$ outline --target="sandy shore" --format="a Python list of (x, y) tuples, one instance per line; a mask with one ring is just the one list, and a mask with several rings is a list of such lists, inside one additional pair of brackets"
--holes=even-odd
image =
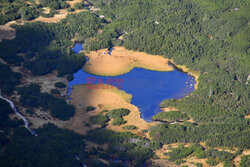
[[(127, 73), (136, 67), (142, 68), (155, 71), (172, 71), (173, 67), (169, 65), (168, 61), (174, 64), (175, 64), (173, 60), (171, 59), (164, 58), (163, 56), (157, 55), (151, 55), (144, 52), (140, 52), (136, 51), (128, 50), (126, 48), (117, 46), (115, 47), (114, 47), (112, 52), (110, 56), (108, 53), (108, 49), (103, 49), (96, 51), (90, 51), (90, 53), (86, 53), (86, 56), (90, 59), (83, 67), (86, 72), (97, 75), (104, 76), (113, 76), (120, 75), (126, 73)], [(195, 78), (196, 83), (195, 85), (195, 89), (197, 89), (198, 85), (198, 80), (200, 73), (197, 71), (193, 71), (187, 68), (186, 66), (182, 65), (176, 65), (176, 67), (180, 68), (183, 72), (187, 73)]]
[[(139, 134), (143, 130), (150, 128), (152, 124), (148, 123), (141, 118), (140, 117), (140, 113), (138, 108), (130, 103), (132, 95), (128, 94), (124, 91), (119, 90), (115, 87), (112, 89), (90, 89), (85, 85), (75, 85), (71, 94), (72, 99), (71, 103), (76, 107), (76, 113), (74, 117), (69, 121), (65, 128), (71, 129), (78, 133), (85, 134), (87, 130), (92, 128), (83, 126), (83, 121), (88, 122), (90, 117), (99, 113), (104, 110), (109, 110), (117, 108), (126, 108), (131, 111), (129, 115), (123, 118), (128, 122), (121, 126), (117, 126), (108, 125), (107, 128), (116, 131), (125, 131), (122, 126), (127, 125), (134, 125), (138, 127), (138, 130), (134, 131), (134, 133)], [(85, 109), (88, 106), (96, 106), (96, 111), (86, 112)]]
[(156, 71), (172, 71), (173, 69), (168, 63), (169, 59), (167, 59), (161, 56), (157, 55), (150, 55), (146, 53), (142, 52), (128, 50), (123, 47), (114, 47), (114, 50), (113, 50), (111, 55), (108, 54), (108, 50), (104, 49), (96, 51), (92, 51), (88, 54), (85, 55), (89, 57), (90, 61), (88, 62), (84, 65), (84, 69), (85, 71), (96, 75), (107, 76), (114, 76), (126, 73), (132, 70), (133, 68), (138, 67)]

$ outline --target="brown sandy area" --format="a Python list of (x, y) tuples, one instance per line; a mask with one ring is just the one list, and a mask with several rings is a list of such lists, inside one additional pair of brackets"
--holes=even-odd
[[(130, 115), (123, 117), (127, 121), (127, 125), (134, 125), (138, 127), (138, 130), (132, 132), (140, 134), (141, 130), (147, 129), (152, 125), (140, 118), (140, 113), (137, 107), (131, 104), (130, 103), (132, 96), (123, 91), (116, 89), (118, 88), (110, 89), (88, 89), (87, 85), (75, 85), (71, 94), (72, 99), (71, 103), (76, 107), (76, 113), (74, 117), (66, 124), (65, 123), (65, 128), (71, 129), (78, 133), (85, 134), (87, 129), (91, 129), (98, 126), (91, 127), (87, 127), (83, 126), (83, 121), (88, 122), (90, 117), (99, 113), (103, 110), (109, 110), (117, 108), (126, 108), (131, 110)], [(126, 131), (120, 126), (114, 126), (110, 125), (106, 127), (111, 130), (120, 131)], [(85, 109), (88, 106), (96, 106), (96, 111), (86, 112)]]
[(249, 119), (250, 118), (250, 114), (244, 117), (245, 119)]
[(161, 111), (164, 112), (176, 111), (180, 111), (179, 110), (173, 107), (163, 107), (162, 106)]
[[(162, 57), (164, 56), (156, 55), (151, 55), (144, 52), (141, 52), (129, 50), (123, 47), (115, 46), (117, 47), (114, 47), (112, 52), (110, 56), (108, 53), (108, 49), (103, 49), (96, 51), (90, 51), (90, 53), (86, 53), (86, 55), (91, 60), (85, 64), (84, 69), (85, 71), (96, 75), (107, 76), (113, 76), (122, 74), (126, 73), (130, 71), (134, 68), (136, 67), (143, 68), (150, 70), (159, 71), (172, 71), (173, 67), (169, 65), (168, 61), (174, 64), (175, 64), (173, 60)], [(195, 89), (197, 88), (198, 84), (198, 80), (200, 73), (197, 71), (193, 71), (183, 65), (176, 65), (176, 66), (195, 78), (197, 84), (195, 84)]]
[(175, 165), (175, 163), (168, 161), (170, 160), (164, 159), (152, 159), (151, 162), (150, 166), (153, 167), (176, 167), (179, 165)]
[(241, 158), (245, 155), (250, 155), (250, 149), (246, 150), (244, 150), (241, 155), (239, 155), (236, 157), (235, 158), (233, 161), (233, 165), (234, 163), (236, 167), (238, 167), (240, 164)]
[[(61, 10), (56, 10), (60, 13), (58, 14), (57, 14), (50, 18), (41, 17), (41, 16), (31, 21), (38, 21), (43, 22), (54, 23), (58, 22), (66, 17), (68, 14), (77, 13), (84, 11), (89, 11), (85, 9), (77, 10), (76, 10), (72, 12), (68, 12), (67, 9), (59, 9)], [(82, 0), (74, 0), (72, 1), (65, 1), (70, 5), (68, 6), (72, 7), (75, 5), (73, 4), (80, 3), (82, 2)], [(44, 13), (48, 13), (49, 9), (47, 8), (46, 7)]]
[(150, 55), (146, 53), (142, 52), (128, 50), (123, 47), (119, 47), (115, 46), (113, 51), (111, 55), (108, 54), (108, 50), (104, 49), (96, 51), (92, 51), (88, 54), (86, 54), (90, 59), (91, 60), (84, 65), (84, 70), (90, 73), (98, 75), (107, 76), (113, 76), (122, 74), (126, 73), (130, 71), (134, 68), (137, 67), (158, 71), (170, 71), (174, 69), (167, 63), (170, 60), (158, 55)]
[(41, 17), (41, 16), (31, 21), (37, 21), (50, 23), (54, 23), (58, 22), (63, 19), (66, 18), (67, 15), (70, 14), (75, 13), (79, 13), (83, 11), (88, 11), (84, 9), (80, 10), (76, 10), (72, 12), (68, 12), (67, 9), (62, 9), (57, 11), (59, 11), (59, 14), (55, 14), (53, 17), (49, 18)]

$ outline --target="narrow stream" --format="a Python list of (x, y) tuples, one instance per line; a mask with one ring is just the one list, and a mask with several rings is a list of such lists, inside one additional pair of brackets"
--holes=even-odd
[(19, 113), (16, 108), (13, 102), (10, 100), (6, 98), (1, 95), (1, 89), (0, 92), (0, 98), (8, 102), (13, 110), (14, 110), (15, 114), (22, 119), (25, 125), (25, 128), (33, 135), (37, 136), (37, 135), (34, 130), (33, 132), (29, 127), (29, 124), (26, 118)]

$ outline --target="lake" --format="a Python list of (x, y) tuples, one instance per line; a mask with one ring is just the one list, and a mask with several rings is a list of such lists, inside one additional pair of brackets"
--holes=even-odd
[[(159, 105), (163, 100), (168, 99), (179, 99), (184, 97), (188, 95), (194, 91), (195, 78), (182, 72), (175, 70), (170, 72), (166, 72), (152, 71), (140, 68), (135, 68), (128, 73), (117, 76), (112, 77), (106, 76), (98, 76), (90, 74), (82, 70), (80, 70), (74, 74), (74, 79), (69, 83), (69, 87), (72, 88), (72, 86), (80, 84), (87, 84), (88, 80), (91, 78), (96, 80), (94, 84), (102, 81), (107, 84), (107, 80), (113, 81), (114, 86), (116, 86), (120, 89), (125, 91), (133, 96), (131, 103), (139, 108), (141, 113), (141, 117), (148, 122), (152, 121), (152, 116), (153, 116), (161, 111)], [(82, 45), (77, 43), (73, 49), (74, 52), (79, 53), (82, 49)]]

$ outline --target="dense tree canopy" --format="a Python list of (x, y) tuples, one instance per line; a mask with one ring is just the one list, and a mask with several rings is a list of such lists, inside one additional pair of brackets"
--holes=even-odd
[[(240, 149), (249, 149), (249, 118), (244, 117), (250, 114), (249, 98), (250, 86), (249, 88), (250, 55), (249, 0), (243, 0), (192, 0), (188, 1), (180, 0), (128, 0), (124, 1), (108, 0), (90, 0), (95, 6), (102, 9), (96, 13), (85, 12), (69, 15), (58, 23), (48, 23), (34, 22), (12, 27), (16, 28), (16, 38), (10, 41), (4, 40), (0, 43), (0, 57), (8, 64), (14, 66), (23, 66), (36, 75), (45, 75), (57, 69), (59, 76), (70, 76), (82, 67), (85, 62), (84, 54), (75, 54), (71, 49), (75, 41), (84, 42), (84, 48), (88, 51), (120, 45), (133, 50), (143, 51), (152, 54), (158, 54), (171, 59), (177, 64), (185, 65), (190, 69), (200, 72), (198, 88), (190, 96), (180, 100), (176, 99), (165, 100), (160, 107), (175, 107), (180, 111), (167, 114), (160, 114), (155, 116), (156, 119), (166, 119), (170, 121), (183, 120), (182, 124), (178, 123), (174, 124), (164, 123), (152, 127), (149, 132), (152, 142), (129, 133), (119, 133), (103, 129), (96, 129), (89, 132), (85, 139), (100, 144), (108, 143), (111, 147), (106, 151), (92, 149), (91, 155), (93, 158), (97, 154), (108, 161), (113, 156), (125, 161), (134, 160), (136, 165), (142, 165), (145, 160), (154, 156), (153, 150), (158, 149), (164, 144), (180, 142), (185, 143), (190, 142), (195, 143), (204, 142), (212, 149), (206, 150), (197, 145), (187, 148), (181, 146), (169, 153), (172, 160), (179, 160), (191, 154), (201, 158), (207, 157), (209, 165), (214, 165), (221, 161), (226, 165), (230, 165), (232, 160), (236, 155), (223, 151), (217, 151), (212, 147), (236, 147)], [(24, 155), (29, 158), (36, 152), (35, 157), (39, 155), (52, 164), (71, 165), (77, 165), (76, 161), (72, 159), (72, 153), (79, 152), (80, 138), (76, 137), (70, 132), (62, 132), (52, 125), (41, 129), (41, 138), (37, 139), (28, 135), (23, 129), (16, 129), (14, 144), (10, 144), (6, 150), (7, 154), (0, 158), (4, 162), (2, 166), (13, 161), (13, 166), (21, 161), (27, 166), (35, 166), (35, 161), (28, 162), (15, 155)], [(52, 116), (64, 120), (69, 119), (74, 113), (74, 106), (68, 105), (65, 101), (47, 93), (41, 93), (38, 85), (31, 85), (17, 89), (20, 96), (20, 101), (23, 105), (31, 107), (39, 107), (50, 110)], [(52, 9), (48, 17), (54, 14), (56, 9), (67, 8), (67, 4), (62, 0), (58, 1), (40, 0), (40, 5), (28, 5), (21, 2), (4, 0), (0, 4), (0, 24), (4, 24), (9, 21), (21, 18), (28, 20), (38, 17), (41, 13), (41, 8), (46, 6)], [(21, 75), (12, 71), (8, 66), (0, 63), (0, 86), (4, 93), (12, 93), (16, 86), (20, 83)], [(128, 115), (129, 111), (109, 111), (107, 116), (115, 119), (114, 124), (124, 124), (123, 116)], [(92, 122), (104, 125), (109, 119), (105, 116), (97, 116), (92, 118)], [(8, 130), (4, 130), (4, 133), (0, 133), (0, 143), (3, 147), (8, 141)], [(5, 112), (8, 107), (5, 102), (0, 101), (4, 118), (11, 112)], [(105, 166), (101, 161), (93, 161), (89, 158), (89, 163), (93, 166)], [(249, 161), (249, 156), (242, 156), (241, 166), (245, 166)], [(59, 155), (48, 160), (47, 152)], [(69, 156), (64, 163), (59, 161), (65, 155)], [(76, 151), (64, 152), (65, 146)], [(3, 121), (4, 126), (10, 125), (10, 120), (6, 118), (7, 122)], [(188, 118), (192, 118), (193, 123), (184, 122)], [(37, 143), (44, 142), (45, 146), (40, 147)], [(83, 8), (82, 4), (77, 4), (76, 8)], [(56, 145), (54, 150), (47, 149), (52, 146)], [(98, 15), (103, 15), (105, 19), (100, 19)], [(30, 152), (22, 150), (27, 147)], [(65, 133), (70, 135), (65, 139)], [(21, 57), (19, 53), (26, 53)], [(19, 150), (18, 154), (12, 150)], [(72, 142), (66, 143), (69, 139)], [(39, 149), (39, 154), (35, 151)], [(26, 137), (27, 141), (23, 142)]]

